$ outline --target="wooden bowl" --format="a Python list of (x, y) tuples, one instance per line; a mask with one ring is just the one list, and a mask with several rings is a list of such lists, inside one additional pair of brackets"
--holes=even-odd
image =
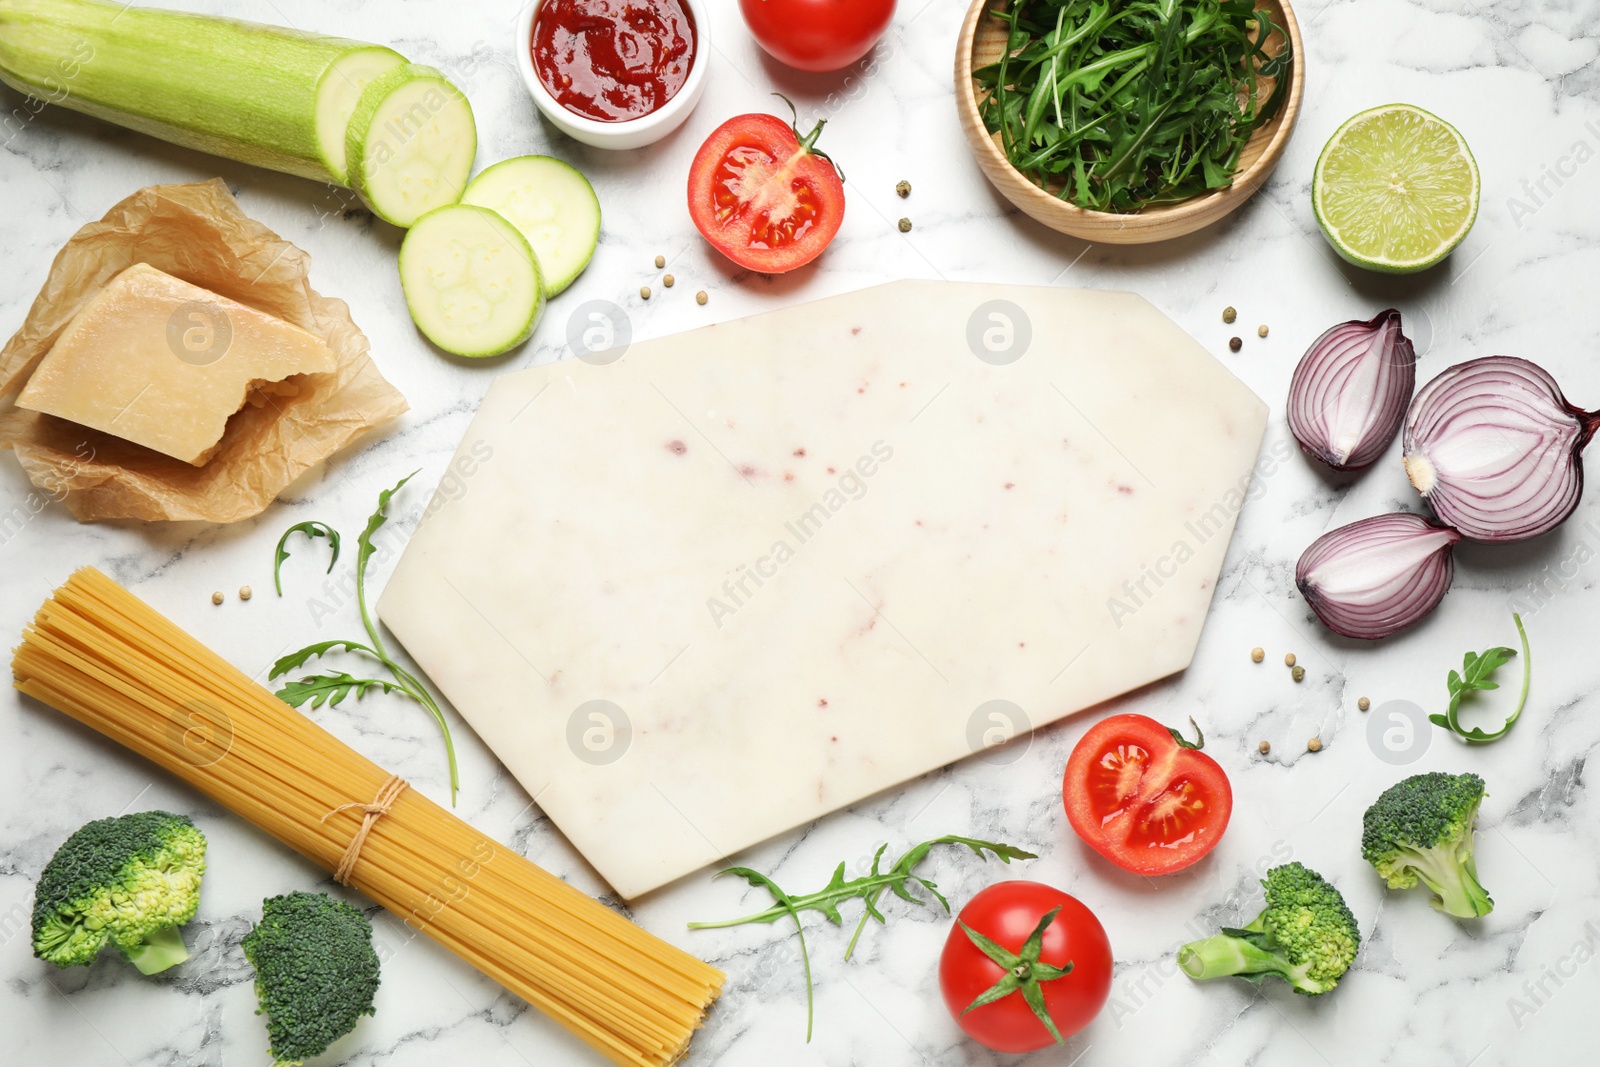
[[(971, 75), (974, 69), (999, 60), (1008, 34), (999, 20), (985, 17), (986, 11), (1006, 9), (1007, 0), (973, 0), (958, 40), (955, 69), (957, 103), (963, 127), (981, 169), (994, 186), (1023, 212), (1054, 230), (1093, 242), (1116, 244), (1145, 244), (1186, 235), (1219, 220), (1245, 202), (1268, 178), (1288, 143), (1300, 109), (1304, 80), (1304, 53), (1298, 23), (1287, 0), (1262, 0), (1257, 6), (1269, 12), (1274, 22), (1284, 27), (1294, 52), (1289, 95), (1272, 120), (1254, 132), (1241, 154), (1240, 167), (1231, 186), (1176, 203), (1149, 207), (1136, 213), (1102, 212), (1080, 208), (1040, 188), (1014, 168), (1005, 156), (998, 134), (990, 135), (979, 114), (980, 90)], [(1261, 80), (1261, 91), (1271, 92), (1271, 79)], [(1268, 51), (1277, 51), (1269, 41)]]

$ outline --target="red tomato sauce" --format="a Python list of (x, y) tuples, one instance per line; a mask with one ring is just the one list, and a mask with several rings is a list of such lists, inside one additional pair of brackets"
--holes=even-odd
[(696, 29), (693, 16), (682, 0), (545, 0), (535, 19), (531, 48), (534, 65), (541, 82), (561, 106), (579, 116), (603, 122), (619, 122), (648, 115), (661, 108), (683, 88), (696, 58)]

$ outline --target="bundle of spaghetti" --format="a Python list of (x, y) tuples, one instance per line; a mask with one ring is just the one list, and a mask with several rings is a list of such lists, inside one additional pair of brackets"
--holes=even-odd
[(42, 605), (13, 659), (15, 686), (158, 764), (331, 872), (348, 866), (348, 883), (535, 1006), (619, 1066), (654, 1067), (678, 1061), (721, 987), (722, 973), (644, 930), (436, 805), (285, 704), (149, 606), (92, 567), (80, 569)]

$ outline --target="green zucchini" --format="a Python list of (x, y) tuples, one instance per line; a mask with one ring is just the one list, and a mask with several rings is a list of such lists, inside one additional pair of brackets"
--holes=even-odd
[(553, 297), (568, 287), (591, 261), (600, 237), (601, 207), (591, 184), (579, 171), (562, 161), (546, 156), (522, 156), (495, 163), (471, 181), (461, 199), (462, 203), (486, 207), (499, 213), (522, 233), (531, 246), (543, 273), (546, 295)]
[(498, 355), (522, 343), (531, 335), (545, 303), (539, 264), (523, 235), (499, 214), (482, 207), (454, 204), (436, 209), (415, 221), (406, 235), (399, 254), (399, 272), (408, 307), (416, 326), (438, 347), (457, 356), (482, 357)]
[(23, 93), (183, 146), (259, 166), (341, 185), (346, 184), (343, 151), (348, 120), (365, 83), (406, 62), (398, 53), (380, 46), (221, 17), (141, 8), (89, 0), (0, 0), (0, 80)]
[(467, 184), (476, 151), (476, 132), (471, 108), (463, 95), (435, 68), (410, 64), (387, 71), (371, 82), (362, 93), (346, 129), (346, 152), (351, 186), (378, 216), (398, 226), (408, 227), (429, 211), (458, 202)]

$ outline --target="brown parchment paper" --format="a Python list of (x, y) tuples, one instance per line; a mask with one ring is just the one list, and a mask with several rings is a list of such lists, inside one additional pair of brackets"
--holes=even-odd
[[(238, 521), (261, 513), (292, 480), (366, 431), (408, 410), (404, 398), (384, 379), (369, 356), (367, 342), (342, 301), (320, 295), (309, 287), (309, 255), (243, 213), (221, 179), (200, 183), (147, 187), (116, 204), (101, 221), (83, 226), (60, 251), (22, 327), (0, 351), (0, 448), (11, 448), (34, 485), (61, 500), (81, 522), (109, 519)], [(71, 320), (115, 275), (138, 261), (314, 332), (330, 346), (340, 361), (334, 373), (303, 376), (297, 396), (273, 396), (262, 407), (247, 405), (231, 418), (214, 456), (200, 468), (63, 419), (14, 407), (14, 397)]]

